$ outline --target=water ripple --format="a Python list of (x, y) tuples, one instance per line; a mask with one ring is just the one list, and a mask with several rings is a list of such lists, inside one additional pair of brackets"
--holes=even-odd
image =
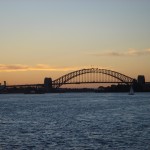
[(36, 149), (43, 150), (41, 149), (70, 150), (110, 150), (114, 150), (118, 149), (125, 150), (150, 150), (150, 102), (150, 93), (139, 93), (133, 96), (130, 96), (125, 93), (117, 94), (88, 93), (84, 94), (77, 93), (67, 94), (55, 94), (33, 95), (21, 95), (23, 94), (15, 95), (0, 95), (0, 149), (5, 150), (14, 150), (27, 149), (32, 150)]

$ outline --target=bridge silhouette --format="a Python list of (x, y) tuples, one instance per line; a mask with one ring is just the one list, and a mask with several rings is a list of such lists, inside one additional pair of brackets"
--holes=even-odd
[(52, 82), (52, 87), (54, 88), (58, 88), (62, 86), (62, 85), (69, 84), (78, 84), (95, 83), (122, 83), (129, 84), (133, 83), (134, 79), (130, 77), (115, 71), (104, 69), (94, 68), (91, 68), (87, 69), (83, 69), (74, 71), (64, 75), (53, 81)]
[[(110, 70), (105, 69), (93, 68), (89, 68), (87, 69), (83, 69), (74, 71), (64, 75), (52, 81), (46, 86), (48, 86), (54, 89), (60, 88), (61, 86), (69, 84), (87, 84), (102, 83), (123, 83), (129, 85), (131, 84), (136, 80), (128, 76), (118, 72)], [(17, 85), (9, 85), (5, 87), (9, 88), (13, 88), (11, 87), (20, 88), (36, 87), (35, 88), (41, 87), (45, 87), (45, 83), (43, 84), (35, 84)]]

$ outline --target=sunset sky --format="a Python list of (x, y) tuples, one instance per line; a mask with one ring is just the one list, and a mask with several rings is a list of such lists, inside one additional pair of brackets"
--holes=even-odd
[(77, 69), (93, 67), (103, 68), (113, 70), (135, 78), (140, 74), (145, 75), (147, 81), (150, 81), (150, 0), (1, 0), (0, 3), (0, 80), (1, 84), (5, 79), (8, 84), (42, 83), (45, 77), (52, 77), (54, 80), (62, 75)]

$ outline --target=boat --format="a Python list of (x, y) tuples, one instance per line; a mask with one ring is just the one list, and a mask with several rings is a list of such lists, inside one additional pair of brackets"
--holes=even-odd
[(132, 86), (131, 85), (129, 95), (134, 95), (134, 91)]

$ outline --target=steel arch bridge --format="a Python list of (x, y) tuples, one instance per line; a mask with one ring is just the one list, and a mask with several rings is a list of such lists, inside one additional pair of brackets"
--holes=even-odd
[(133, 81), (134, 79), (130, 77), (115, 71), (104, 69), (94, 68), (91, 68), (87, 69), (83, 69), (75, 71), (72, 72), (64, 75), (53, 81), (52, 82), (53, 88), (58, 88), (63, 85), (68, 84), (73, 84), (96, 83), (122, 83), (129, 84), (133, 83)]

